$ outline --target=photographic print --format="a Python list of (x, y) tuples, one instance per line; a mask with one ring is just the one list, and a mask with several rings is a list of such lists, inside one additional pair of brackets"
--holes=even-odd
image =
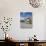
[(23, 28), (32, 28), (32, 12), (20, 12), (20, 27)]

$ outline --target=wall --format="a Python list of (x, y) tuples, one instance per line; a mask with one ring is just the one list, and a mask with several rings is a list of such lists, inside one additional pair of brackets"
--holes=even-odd
[(45, 16), (45, 24), (44, 24), (45, 26), (44, 31), (45, 29), (44, 34), (44, 39), (46, 39), (46, 14)]
[[(10, 31), (7, 32), (11, 35), (12, 35), (11, 38), (12, 36), (15, 40), (15, 38), (18, 40), (26, 40), (30, 38), (28, 37), (32, 37), (35, 33), (36, 34), (38, 39), (40, 40), (44, 40), (45, 39), (44, 35), (45, 31), (44, 32), (45, 28), (44, 29), (45, 25), (45, 18), (46, 12), (45, 14), (46, 10), (45, 8), (32, 8), (29, 3), (28, 0), (0, 0), (0, 18), (4, 16), (8, 17), (12, 17), (13, 19), (12, 25)], [(26, 12), (24, 11), (29, 11), (33, 13), (33, 25), (32, 29), (21, 29), (20, 26), (20, 21), (19, 23), (20, 19), (20, 12), (22, 11)], [(3, 35), (1, 33), (3, 32), (1, 31), (0, 35)], [(2, 36), (0, 36), (0, 39), (2, 39)]]

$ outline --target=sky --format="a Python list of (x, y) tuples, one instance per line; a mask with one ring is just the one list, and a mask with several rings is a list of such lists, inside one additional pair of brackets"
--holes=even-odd
[(20, 17), (27, 17), (32, 16), (32, 12), (20, 12)]

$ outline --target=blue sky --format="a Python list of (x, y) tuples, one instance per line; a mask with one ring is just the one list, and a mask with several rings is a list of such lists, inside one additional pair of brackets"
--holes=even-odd
[(20, 12), (20, 17), (26, 17), (29, 16), (27, 17), (32, 16), (32, 12)]

